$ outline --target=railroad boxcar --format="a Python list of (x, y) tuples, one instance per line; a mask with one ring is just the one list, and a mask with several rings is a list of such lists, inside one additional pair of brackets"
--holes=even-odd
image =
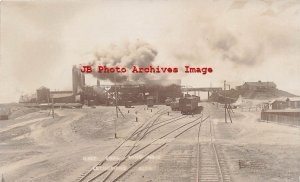
[(179, 110), (179, 98), (176, 98), (175, 100), (170, 103), (171, 110), (175, 111)]
[(148, 96), (146, 100), (146, 105), (149, 107), (153, 107), (154, 105), (154, 97), (152, 96)]
[(124, 103), (125, 108), (131, 108), (132, 106), (132, 101), (128, 100), (125, 100)]
[(199, 102), (200, 102), (200, 97), (195, 95), (190, 96), (193, 97)]
[(198, 102), (198, 98), (196, 97), (187, 97), (179, 99), (179, 110), (180, 110), (182, 114), (196, 114), (198, 110), (199, 112)]
[(165, 101), (166, 106), (170, 106), (172, 104), (170, 103), (174, 101), (175, 100), (171, 98), (167, 98)]

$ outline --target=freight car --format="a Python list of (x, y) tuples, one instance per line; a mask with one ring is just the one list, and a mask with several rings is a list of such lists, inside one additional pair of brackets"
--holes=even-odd
[(171, 98), (167, 98), (165, 101), (166, 106), (170, 106), (172, 104), (170, 103), (174, 101), (175, 100)]
[(198, 105), (199, 101), (198, 102), (199, 98), (195, 97), (186, 97), (184, 98), (180, 98), (179, 101), (179, 110), (180, 110), (182, 114), (195, 114), (199, 112), (201, 112), (202, 108), (202, 106), (199, 107)]
[(125, 108), (131, 108), (132, 106), (132, 101), (128, 100), (125, 100), (124, 103)]
[(146, 100), (146, 103), (147, 107), (153, 107), (154, 103), (154, 97), (152, 96), (148, 96)]
[(200, 97), (195, 95), (190, 96), (193, 97), (199, 102), (200, 102)]
[(178, 110), (179, 110), (179, 98), (176, 98), (174, 102), (173, 100), (170, 104), (171, 110), (175, 111)]

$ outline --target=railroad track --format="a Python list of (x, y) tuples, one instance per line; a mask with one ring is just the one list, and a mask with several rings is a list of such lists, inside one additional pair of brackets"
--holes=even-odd
[[(231, 181), (230, 174), (227, 168), (224, 157), (221, 154), (218, 150), (218, 147), (216, 143), (215, 145), (214, 139), (214, 135), (215, 133), (213, 125), (210, 119), (206, 126), (208, 128), (203, 128), (202, 124), (199, 125), (198, 133), (197, 148), (197, 182), (229, 182)], [(209, 142), (201, 143), (200, 140), (200, 132), (204, 129), (208, 129), (209, 131), (210, 138)]]
[[(131, 112), (136, 113), (138, 113), (143, 110), (148, 110), (152, 110), (150, 109), (154, 110), (158, 109), (158, 113), (159, 112), (164, 109), (159, 108), (162, 106), (157, 105), (157, 107), (155, 108), (149, 108), (147, 109), (147, 106), (145, 105), (137, 105), (136, 107), (135, 105)], [(123, 109), (126, 110), (128, 111), (128, 108)]]
[[(130, 167), (119, 174), (117, 174), (117, 176), (111, 180), (110, 181), (114, 182), (119, 180), (126, 174), (136, 166), (143, 161), (149, 156), (163, 147), (167, 145), (168, 142), (160, 142), (160, 140), (164, 139), (168, 136), (170, 136), (174, 139), (178, 137), (192, 128), (200, 124), (200, 123), (205, 121), (208, 117), (203, 120), (202, 121), (202, 116), (199, 117), (191, 121), (176, 128), (160, 137), (152, 141), (146, 145), (132, 153), (129, 157), (134, 156), (137, 154), (144, 156), (143, 157), (131, 164)], [(197, 121), (200, 120), (201, 118), (201, 121)]]
[[(145, 144), (139, 141), (144, 139), (149, 133), (159, 128), (171, 123), (182, 119), (187, 117), (175, 117), (164, 121), (158, 122), (159, 118), (166, 112), (160, 111), (157, 116), (154, 120), (150, 120), (146, 122), (139, 127), (126, 139), (107, 156), (104, 160), (100, 162), (94, 167), (90, 170), (85, 173), (79, 178), (78, 182), (89, 181), (87, 182), (96, 181), (117, 181), (127, 173), (150, 155), (157, 151), (163, 147), (168, 143), (163, 139), (174, 139), (178, 137), (185, 132), (199, 124), (203, 122), (202, 115), (199, 117), (194, 117), (192, 121), (189, 121), (184, 124), (161, 136)], [(125, 143), (130, 143), (131, 141), (131, 145), (129, 144), (126, 148)], [(117, 160), (109, 160), (111, 157)], [(135, 140), (132, 141), (133, 136), (135, 136)], [(203, 119), (206, 120), (207, 118)]]
[[(158, 111), (151, 116), (148, 120), (148, 122), (145, 122), (139, 126), (136, 130), (135, 129), (129, 137), (128, 137), (122, 142), (110, 153), (101, 161), (94, 166), (93, 167), (82, 174), (81, 175), (76, 181), (80, 182), (87, 181), (92, 181), (107, 172), (107, 169), (104, 169), (104, 164), (110, 161), (114, 158), (117, 158), (113, 156), (114, 154), (118, 152), (122, 154), (126, 153), (126, 147), (124, 148), (122, 148), (122, 146), (129, 142), (137, 133), (140, 130), (149, 127), (148, 125), (151, 123), (151, 120), (153, 117), (157, 117), (152, 122), (154, 122), (160, 118), (167, 110), (168, 109), (159, 109)], [(98, 170), (101, 171), (103, 171), (95, 176), (91, 174), (97, 172)], [(87, 178), (91, 176), (93, 176), (89, 179)], [(117, 157), (120, 158), (122, 157)]]

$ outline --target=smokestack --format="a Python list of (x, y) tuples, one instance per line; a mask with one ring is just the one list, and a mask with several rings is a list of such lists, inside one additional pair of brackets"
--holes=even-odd
[(78, 74), (76, 66), (73, 66), (72, 71), (72, 81), (73, 91), (73, 95), (76, 95), (78, 90), (77, 91), (78, 85), (78, 80), (77, 82)]
[(81, 81), (83, 88), (85, 85), (85, 75), (81, 73)]

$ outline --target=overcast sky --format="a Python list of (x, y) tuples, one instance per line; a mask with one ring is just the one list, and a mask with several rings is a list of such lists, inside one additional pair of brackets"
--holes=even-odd
[(225, 78), (233, 87), (247, 81), (274, 81), (280, 89), (300, 95), (300, 0), (286, 0), (282, 1), (274, 0), (238, 0), (234, 1), (224, 0), (200, 0), (196, 1), (188, 0), (177, 1), (171, 0), (146, 0), (142, 1), (132, 0), (106, 1), (56, 1), (1, 2), (1, 50), (0, 73), (0, 102), (18, 101), (19, 96), (23, 93), (33, 93), (39, 86), (46, 86), (53, 90), (71, 90), (71, 73), (72, 65), (88, 63), (92, 61), (96, 52), (104, 50), (109, 52), (113, 45), (118, 47), (134, 44), (138, 41), (146, 43), (158, 53), (154, 55), (152, 64), (176, 67), (187, 65), (198, 67), (208, 66), (214, 68), (214, 73), (205, 76), (198, 74), (170, 74), (169, 78), (181, 78), (184, 85), (199, 86), (221, 86)]

